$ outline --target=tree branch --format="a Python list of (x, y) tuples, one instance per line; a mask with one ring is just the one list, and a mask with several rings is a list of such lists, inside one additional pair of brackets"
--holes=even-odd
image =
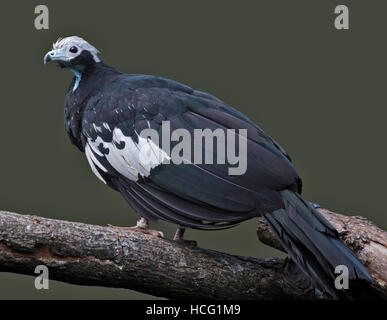
[[(231, 255), (210, 250), (192, 247), (167, 240), (132, 231), (122, 231), (113, 228), (44, 218), (0, 211), (0, 271), (12, 272), (33, 275), (36, 266), (42, 264), (48, 266), (50, 279), (58, 280), (75, 284), (127, 288), (158, 296), (176, 299), (315, 299), (314, 292), (311, 288), (309, 280), (301, 273), (291, 260), (274, 258), (266, 259), (258, 259)], [(337, 215), (343, 221), (342, 230), (335, 224), (339, 231), (345, 230), (344, 239), (362, 249), (357, 250), (373, 275), (385, 291), (387, 248), (386, 233), (363, 218), (355, 217), (351, 218)], [(271, 246), (275, 246), (274, 236), (264, 229), (264, 224), (260, 223), (259, 237)], [(364, 234), (356, 238), (357, 230), (363, 230)], [(378, 266), (374, 261), (385, 263)], [(376, 261), (379, 254), (383, 257)]]

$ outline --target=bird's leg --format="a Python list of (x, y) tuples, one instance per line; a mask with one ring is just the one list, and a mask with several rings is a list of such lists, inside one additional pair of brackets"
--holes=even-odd
[(147, 219), (142, 217), (138, 220), (136, 226), (128, 227), (115, 226), (108, 224), (109, 227), (114, 228), (120, 230), (128, 230), (140, 232), (152, 235), (156, 237), (164, 237), (163, 232), (157, 230), (149, 229), (149, 224)]
[(150, 227), (149, 226), (148, 220), (142, 217), (141, 216), (140, 220), (138, 220), (135, 227), (146, 229)]
[(174, 241), (186, 244), (193, 246), (197, 246), (197, 242), (194, 240), (184, 240), (183, 238), (185, 230), (186, 229), (182, 227), (178, 227), (178, 229), (177, 229), (173, 239)]

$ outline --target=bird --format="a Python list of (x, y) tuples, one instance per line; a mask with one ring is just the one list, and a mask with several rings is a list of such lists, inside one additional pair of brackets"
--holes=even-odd
[[(338, 232), (311, 204), (302, 197), (302, 181), (288, 153), (256, 124), (243, 114), (213, 95), (173, 80), (153, 75), (127, 74), (119, 71), (103, 62), (97, 49), (81, 37), (69, 36), (54, 42), (51, 50), (44, 55), (44, 64), (53, 61), (72, 72), (74, 76), (68, 90), (64, 107), (64, 125), (69, 139), (86, 157), (93, 172), (100, 181), (119, 192), (140, 217), (136, 226), (129, 228), (156, 236), (162, 236), (158, 231), (149, 229), (149, 221), (168, 221), (178, 225), (174, 240), (184, 243), (184, 231), (188, 228), (203, 230), (216, 230), (229, 228), (254, 217), (263, 217), (274, 232), (290, 257), (308, 278), (316, 289), (333, 298), (340, 298), (342, 294), (335, 286), (335, 267), (345, 265), (348, 269), (349, 287), (356, 288), (365, 283), (373, 283), (373, 278), (354, 252), (340, 240)], [(186, 159), (181, 163), (172, 163), (170, 153), (153, 140), (140, 134), (145, 128), (160, 133), (165, 123), (169, 124), (171, 130), (183, 129), (194, 137), (196, 130), (227, 130), (233, 132), (234, 138), (238, 138), (240, 152), (243, 142), (247, 146), (245, 171), (240, 174), (230, 174), (231, 160), (208, 163)], [(215, 146), (202, 145), (199, 149), (221, 159), (223, 155)], [(178, 141), (169, 141), (174, 147), (178, 146)], [(144, 158), (143, 149), (151, 160)]]

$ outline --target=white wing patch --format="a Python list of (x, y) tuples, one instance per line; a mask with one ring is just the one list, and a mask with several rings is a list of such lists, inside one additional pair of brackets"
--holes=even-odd
[[(166, 160), (170, 160), (170, 158), (165, 151), (160, 148), (150, 139), (148, 139), (138, 136), (138, 143), (134, 142), (131, 137), (126, 137), (118, 127), (113, 130), (113, 142), (105, 142), (99, 135), (95, 141), (89, 139), (85, 148), (85, 152), (93, 171), (99, 179), (106, 183), (98, 172), (96, 167), (107, 173), (107, 168), (104, 168), (95, 156), (93, 152), (99, 156), (103, 156), (116, 171), (127, 178), (133, 181), (138, 181), (138, 175), (145, 177), (150, 175), (151, 170), (163, 163)], [(98, 147), (101, 143), (104, 149), (108, 149), (109, 151), (106, 155), (100, 152)], [(126, 145), (121, 149), (116, 146), (118, 145), (122, 145), (123, 142)]]

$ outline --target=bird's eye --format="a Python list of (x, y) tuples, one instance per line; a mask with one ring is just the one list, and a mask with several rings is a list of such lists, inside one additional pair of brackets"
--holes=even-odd
[(76, 53), (78, 50), (78, 48), (74, 46), (73, 46), (68, 50), (72, 53)]

